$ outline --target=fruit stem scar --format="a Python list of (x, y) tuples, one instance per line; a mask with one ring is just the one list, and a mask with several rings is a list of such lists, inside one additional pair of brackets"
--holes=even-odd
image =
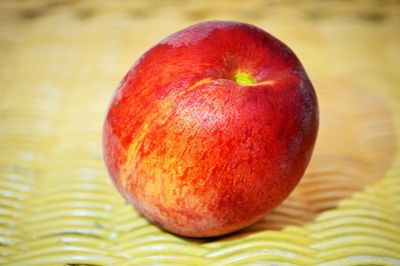
[(247, 73), (242, 71), (237, 71), (234, 77), (234, 80), (240, 85), (251, 85), (255, 83), (252, 77)]

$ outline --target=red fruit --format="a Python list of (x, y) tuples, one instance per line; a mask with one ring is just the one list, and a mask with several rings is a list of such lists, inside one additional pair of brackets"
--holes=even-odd
[(104, 126), (104, 158), (113, 181), (123, 196), (135, 206), (137, 210), (151, 221), (176, 234), (195, 237), (215, 236), (228, 233), (254, 223), (284, 200), (298, 183), (306, 168), (312, 153), (318, 130), (318, 108), (316, 96), (312, 85), (297, 57), (285, 44), (257, 27), (239, 22), (212, 21), (194, 25), (169, 36), (146, 52), (128, 72), (120, 84), (111, 103)]

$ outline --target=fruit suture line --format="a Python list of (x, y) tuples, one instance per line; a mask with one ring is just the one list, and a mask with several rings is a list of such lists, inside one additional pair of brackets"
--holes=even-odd
[(318, 131), (318, 103), (313, 87), (299, 60), (287, 46), (266, 32), (251, 25), (237, 22), (212, 21), (194, 25), (170, 36), (146, 52), (129, 71), (120, 85), (109, 109), (104, 126), (104, 157), (109, 173), (120, 192), (142, 214), (151, 221), (176, 234), (195, 237), (217, 236), (237, 230), (254, 223), (282, 202), (296, 186), (303, 174), (311, 157)]

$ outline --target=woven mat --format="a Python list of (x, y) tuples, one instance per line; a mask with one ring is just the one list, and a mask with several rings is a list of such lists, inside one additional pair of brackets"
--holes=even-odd
[[(400, 51), (400, 10), (398, 1), (306, 1), (301, 5), (293, 1), (173, 1), (0, 1), (0, 264), (7, 265), (288, 265), (400, 265)], [(152, 225), (126, 204), (111, 183), (102, 160), (101, 131), (104, 115), (114, 89), (131, 64), (151, 45), (172, 32), (195, 22), (209, 19), (228, 19), (249, 22), (264, 28), (291, 46), (302, 61), (317, 91), (321, 110), (321, 126), (317, 146), (311, 163), (299, 186), (283, 204), (257, 224), (224, 237), (209, 239), (191, 239), (174, 236)]]

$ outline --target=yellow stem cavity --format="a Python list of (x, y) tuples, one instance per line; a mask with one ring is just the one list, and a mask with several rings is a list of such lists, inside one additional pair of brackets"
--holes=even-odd
[(255, 83), (253, 79), (248, 73), (240, 71), (239, 71), (235, 74), (234, 78), (235, 82), (236, 82), (241, 85), (251, 85)]

